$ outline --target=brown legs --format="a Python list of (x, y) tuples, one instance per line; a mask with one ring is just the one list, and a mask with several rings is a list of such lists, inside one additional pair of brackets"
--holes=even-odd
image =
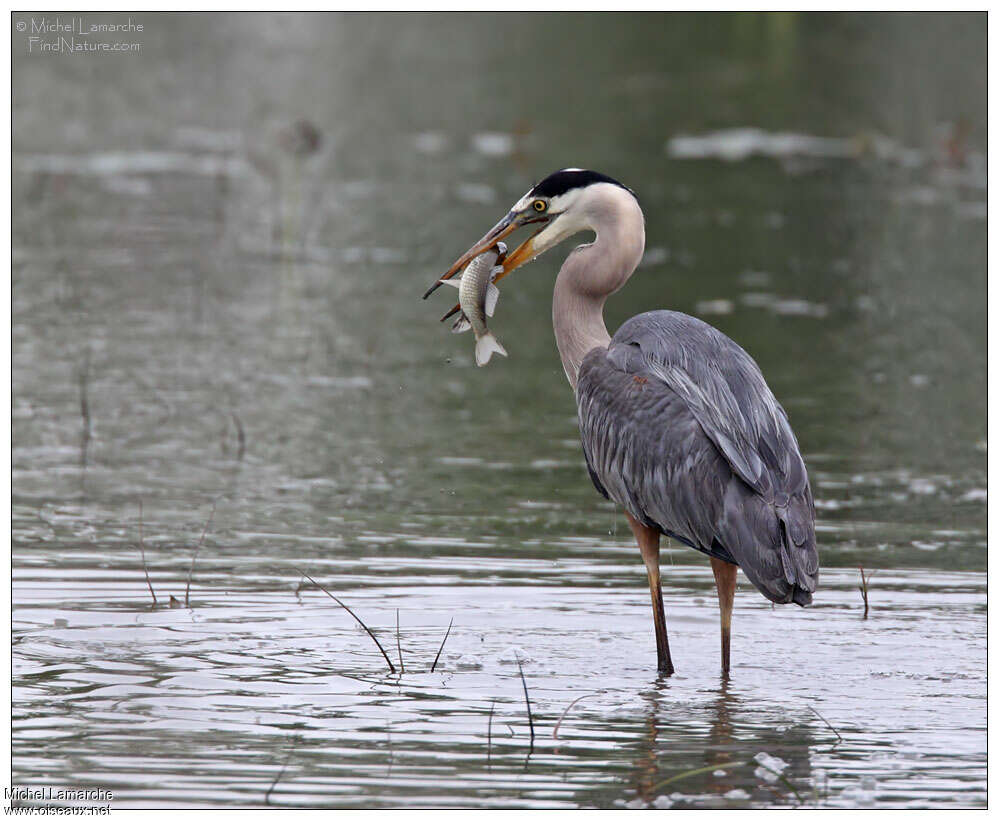
[(658, 531), (644, 526), (626, 511), (626, 517), (636, 539), (647, 569), (654, 617), (659, 672), (666, 676), (673, 675), (674, 669), (670, 655), (663, 602), (659, 568), (659, 547), (660, 535)]
[[(672, 675), (674, 671), (669, 648), (659, 568), (660, 531), (644, 526), (625, 510), (628, 523), (637, 541), (648, 575), (653, 611), (657, 648), (659, 672), (666, 676)], [(714, 574), (719, 600), (721, 629), (721, 664), (723, 676), (727, 679), (730, 671), (730, 647), (731, 623), (738, 566), (713, 557), (709, 560)]]
[(727, 677), (730, 669), (730, 646), (731, 620), (736, 583), (737, 565), (712, 557), (711, 564), (715, 579), (718, 595), (721, 620), (721, 640), (722, 674)]

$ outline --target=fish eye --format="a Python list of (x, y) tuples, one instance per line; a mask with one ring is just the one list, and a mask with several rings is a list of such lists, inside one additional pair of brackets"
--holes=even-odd
[(532, 203), (534, 210), (540, 213), (545, 211), (548, 206), (544, 200), (538, 199)]

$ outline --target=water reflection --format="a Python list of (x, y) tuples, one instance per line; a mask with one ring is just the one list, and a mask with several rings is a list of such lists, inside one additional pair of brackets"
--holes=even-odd
[(795, 806), (815, 802), (810, 790), (813, 783), (810, 750), (815, 741), (808, 724), (783, 722), (761, 713), (759, 706), (745, 704), (723, 680), (713, 698), (703, 691), (704, 703), (678, 706), (664, 682), (643, 694), (648, 703), (642, 732), (633, 744), (633, 768), (626, 789), (636, 795), (632, 800), (615, 799), (617, 805), (663, 807), (709, 807), (788, 803)]

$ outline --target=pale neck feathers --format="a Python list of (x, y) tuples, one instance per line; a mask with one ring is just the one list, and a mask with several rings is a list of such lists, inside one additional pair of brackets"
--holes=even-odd
[(642, 257), (645, 242), (644, 217), (636, 199), (630, 192), (618, 186), (601, 183), (580, 190), (572, 207), (572, 214), (565, 214), (537, 237), (538, 242), (550, 247), (576, 233), (589, 230), (596, 234), (594, 242), (576, 247), (569, 255), (558, 274), (553, 294), (553, 324), (558, 348), (567, 378), (575, 390), (579, 367), (585, 355), (595, 347), (605, 347), (611, 342), (603, 318), (603, 307), (607, 297), (622, 287), (634, 271)]

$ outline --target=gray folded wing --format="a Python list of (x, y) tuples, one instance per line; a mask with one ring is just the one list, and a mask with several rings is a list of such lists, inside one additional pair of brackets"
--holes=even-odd
[(633, 317), (618, 330), (607, 349), (595, 349), (585, 357), (578, 376), (577, 391), (581, 437), (590, 475), (598, 489), (642, 521), (706, 553), (738, 564), (761, 592), (773, 601), (809, 603), (819, 575), (814, 526), (814, 507), (805, 467), (783, 408), (777, 402), (752, 357), (725, 335), (694, 317), (668, 311), (656, 311)]

